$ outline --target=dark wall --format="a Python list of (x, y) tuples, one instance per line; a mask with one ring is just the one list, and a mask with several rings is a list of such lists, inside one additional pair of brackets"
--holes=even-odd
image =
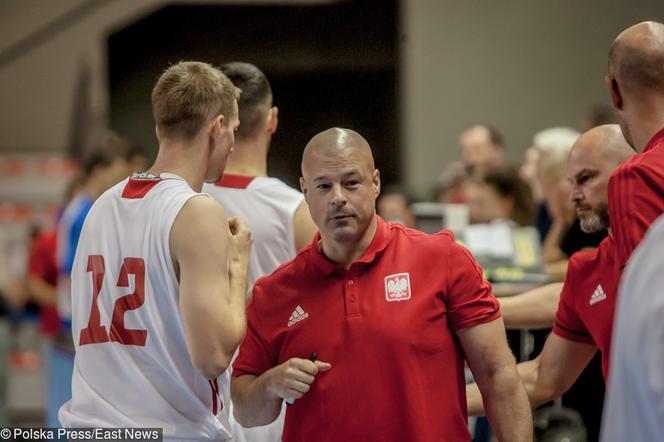
[(350, 127), (364, 135), (372, 146), (385, 183), (399, 180), (397, 76), (397, 13), (395, 1), (373, 1), (351, 1), (319, 6), (169, 6), (112, 34), (108, 39), (111, 101), (111, 124), (118, 133), (142, 145), (154, 155), (157, 147), (150, 107), (150, 91), (160, 73), (171, 63), (183, 60), (202, 60), (216, 65), (235, 60), (251, 62), (260, 67), (272, 81), (275, 105), (279, 106), (280, 128), (274, 138), (269, 158), (269, 172), (296, 186), (299, 175), (299, 163), (303, 147), (315, 133), (332, 126)]

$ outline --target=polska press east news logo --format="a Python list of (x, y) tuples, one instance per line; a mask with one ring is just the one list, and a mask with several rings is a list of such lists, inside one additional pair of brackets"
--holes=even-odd
[(163, 430), (160, 428), (2, 428), (0, 431), (0, 440), (18, 441), (21, 440), (61, 441), (82, 440), (96, 441), (97, 440), (111, 441), (115, 440), (120, 441), (132, 441), (136, 442), (145, 441), (159, 441), (163, 440)]

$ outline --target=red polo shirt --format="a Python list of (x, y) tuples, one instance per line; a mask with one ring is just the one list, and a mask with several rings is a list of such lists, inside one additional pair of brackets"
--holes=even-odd
[(568, 269), (556, 316), (553, 332), (565, 339), (583, 343), (594, 344), (602, 352), (602, 366), (605, 379), (607, 378), (612, 330), (615, 307), (618, 280), (615, 270), (615, 246), (611, 237), (606, 237), (596, 249), (579, 251), (570, 258)]
[(367, 251), (347, 271), (327, 260), (318, 249), (319, 235), (290, 262), (256, 282), (248, 312), (248, 331), (234, 366), (233, 376), (261, 373), (293, 357), (306, 358), (316, 351), (319, 360), (332, 363), (331, 370), (319, 374), (308, 393), (287, 410), (283, 441), (354, 441), (468, 441), (463, 355), (454, 331), (494, 320), (500, 317), (498, 304), (476, 261), (447, 231), (429, 235), (378, 219), (377, 231)]
[(664, 128), (654, 135), (641, 154), (634, 155), (623, 163), (613, 172), (608, 185), (608, 196), (611, 225), (617, 252), (616, 260), (617, 270), (622, 271), (633, 251), (639, 243), (652, 222), (664, 212)]

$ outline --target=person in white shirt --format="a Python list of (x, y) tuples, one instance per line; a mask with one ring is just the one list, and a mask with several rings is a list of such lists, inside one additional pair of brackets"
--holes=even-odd
[(664, 430), (664, 378), (661, 371), (664, 366), (664, 327), (662, 321), (664, 314), (664, 297), (662, 293), (664, 280), (664, 214), (654, 222), (628, 262), (620, 284), (612, 344), (611, 369), (607, 391), (608, 397), (604, 411), (601, 438), (604, 442), (629, 440), (638, 441), (650, 441), (661, 440)]
[[(222, 71), (242, 92), (238, 101), (240, 121), (232, 154), (229, 158), (222, 178), (214, 184), (204, 184), (204, 191), (221, 203), (227, 214), (244, 218), (252, 233), (253, 243), (250, 259), (249, 280), (250, 286), (259, 278), (270, 273), (282, 264), (293, 259), (298, 251), (310, 243), (317, 229), (312, 219), (302, 194), (278, 179), (267, 176), (267, 159), (271, 138), (278, 126), (278, 109), (273, 104), (271, 86), (266, 76), (254, 65), (242, 62), (231, 62), (220, 67)], [(284, 412), (269, 426), (249, 428), (242, 427), (231, 417), (234, 440), (252, 442), (281, 441)]]
[(160, 147), (156, 161), (148, 171), (125, 179), (104, 193), (93, 205), (84, 224), (72, 270), (72, 330), (76, 351), (71, 400), (61, 408), (59, 417), (63, 427), (163, 427), (164, 440), (228, 440), (231, 436), (228, 422), (229, 404), (229, 364), (246, 330), (247, 269), (252, 237), (243, 222), (237, 219), (226, 220), (223, 208), (209, 196), (200, 193), (204, 181), (217, 181), (232, 148), (238, 123), (237, 97), (240, 91), (219, 71), (206, 63), (182, 62), (172, 66), (161, 76), (152, 92), (152, 105)]

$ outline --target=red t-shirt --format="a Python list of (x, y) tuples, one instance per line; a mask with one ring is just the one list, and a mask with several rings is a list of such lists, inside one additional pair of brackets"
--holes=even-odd
[(283, 441), (317, 440), (322, 441), (468, 441), (463, 355), (454, 331), (500, 318), (498, 304), (476, 261), (447, 231), (429, 235), (378, 219), (377, 231), (367, 251), (347, 271), (326, 259), (318, 247), (319, 235), (290, 262), (256, 282), (248, 312), (248, 331), (234, 366), (233, 376), (257, 375), (293, 357), (308, 358), (315, 351), (319, 360), (333, 364), (331, 370), (319, 374), (308, 393), (287, 409)]
[(606, 237), (596, 249), (580, 251), (572, 255), (569, 262), (568, 269), (556, 316), (553, 332), (565, 339), (583, 343), (594, 344), (602, 352), (602, 366), (605, 379), (607, 378), (612, 330), (615, 307), (618, 280), (615, 270), (615, 246), (611, 237)]
[(609, 215), (617, 253), (616, 258), (617, 270), (621, 272), (635, 248), (639, 243), (652, 222), (664, 212), (664, 128), (654, 135), (641, 154), (634, 155), (619, 166), (613, 173), (608, 184)]
[[(38, 277), (51, 286), (55, 287), (57, 283), (58, 271), (56, 263), (56, 229), (48, 229), (40, 233), (33, 241), (30, 251), (28, 266), (28, 273)], [(39, 313), (42, 332), (46, 335), (51, 336), (56, 336), (59, 329), (60, 322), (55, 304), (55, 296), (54, 298), (54, 304), (50, 306), (43, 306), (39, 308)]]

